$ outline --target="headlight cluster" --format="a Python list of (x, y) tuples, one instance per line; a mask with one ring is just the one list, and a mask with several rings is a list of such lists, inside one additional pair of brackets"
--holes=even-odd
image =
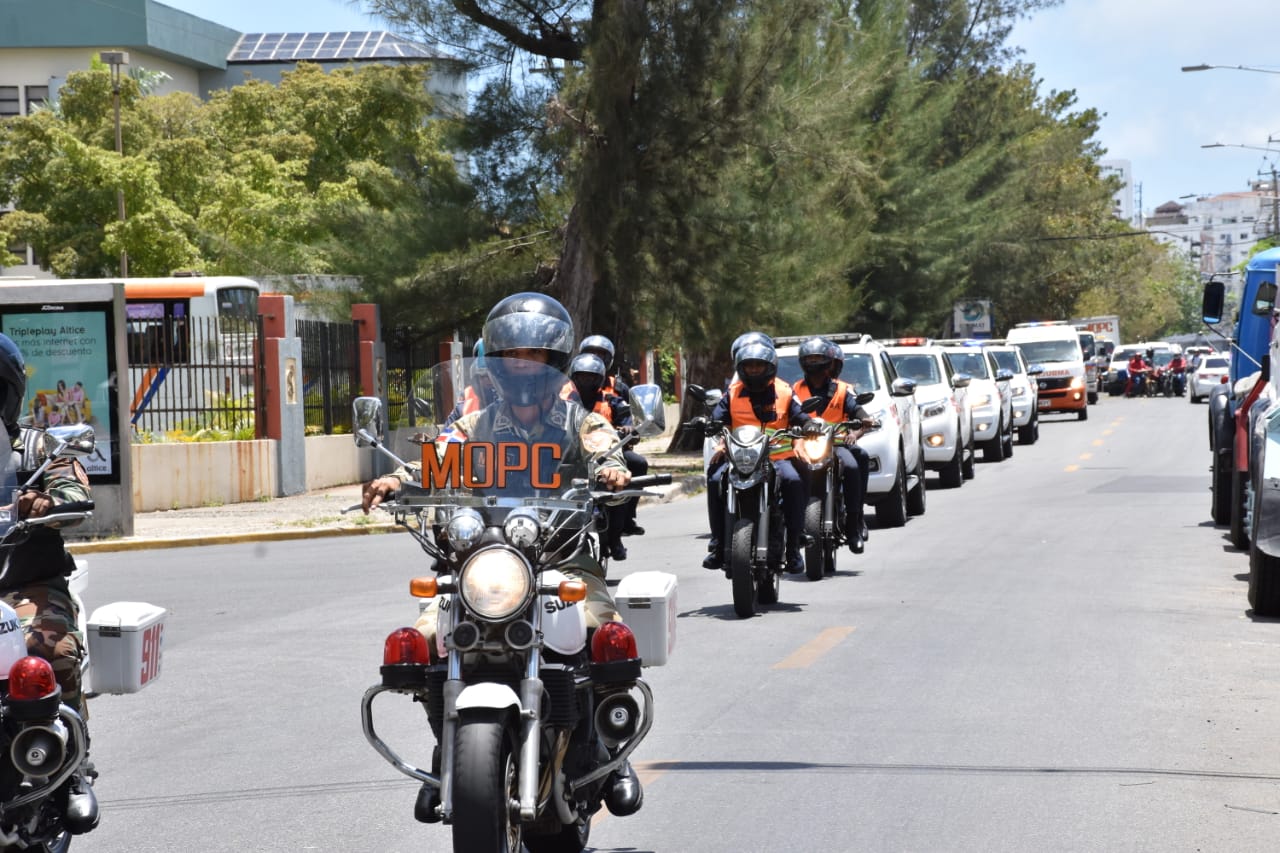
[(748, 447), (738, 446), (733, 448), (731, 455), (733, 463), (736, 469), (743, 472), (749, 471), (755, 468), (759, 460), (761, 451), (759, 447)]
[(989, 405), (992, 399), (990, 395), (979, 394), (973, 397), (973, 407), (979, 407)]
[(531, 546), (537, 542), (541, 534), (541, 524), (536, 510), (531, 507), (519, 507), (510, 512), (504, 524), (504, 534), (508, 542), (517, 547), (526, 548)]
[(1012, 395), (1015, 397), (1020, 397), (1025, 395), (1028, 390), (1026, 387), (1019, 387), (1012, 389)]
[(806, 461), (817, 461), (826, 457), (829, 453), (830, 439), (828, 434), (824, 433), (816, 436), (807, 436), (800, 439), (796, 446), (798, 454)]
[(533, 591), (533, 572), (520, 554), (507, 548), (496, 547), (479, 550), (465, 562), (460, 572), (459, 592), (467, 609), (478, 617), (489, 621), (502, 621), (520, 612), (526, 605)]
[(457, 510), (447, 523), (446, 530), (450, 543), (456, 551), (465, 551), (470, 549), (478, 543), (485, 530), (485, 524), (483, 519), (477, 511), (468, 507), (464, 507)]
[(921, 410), (922, 417), (929, 418), (943, 414), (947, 408), (947, 400), (940, 400), (932, 403), (922, 405)]

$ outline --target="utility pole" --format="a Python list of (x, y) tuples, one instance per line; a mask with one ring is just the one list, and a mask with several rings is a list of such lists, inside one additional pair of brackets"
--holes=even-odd
[[(114, 107), (115, 141), (116, 153), (122, 157), (122, 135), (120, 115), (120, 79), (122, 66), (129, 64), (129, 54), (123, 51), (102, 51), (99, 55), (101, 60), (111, 68), (111, 75)], [(122, 183), (117, 192), (118, 220), (123, 224), (126, 220), (125, 202)], [(120, 277), (128, 277), (128, 260), (127, 251), (122, 248), (120, 255)]]

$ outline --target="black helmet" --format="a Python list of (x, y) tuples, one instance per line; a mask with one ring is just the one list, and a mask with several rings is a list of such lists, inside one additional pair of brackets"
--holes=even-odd
[(606, 337), (602, 335), (592, 335), (585, 338), (579, 346), (578, 352), (584, 354), (592, 354), (598, 356), (603, 363), (606, 371), (611, 368), (615, 355), (615, 348), (613, 343)]
[(25, 361), (19, 347), (7, 336), (0, 333), (0, 419), (11, 436), (16, 435), (18, 427), (18, 418), (26, 392), (26, 378)]
[[(776, 352), (773, 347), (762, 343), (747, 343), (740, 347), (735, 362), (735, 369), (740, 380), (751, 390), (761, 390), (769, 386), (777, 374), (777, 359)], [(745, 368), (747, 364), (752, 362), (762, 362), (767, 366), (763, 372), (753, 375), (749, 375)]]
[(831, 343), (822, 337), (815, 336), (803, 342), (800, 346), (798, 352), (798, 361), (810, 386), (814, 386), (826, 383), (833, 365), (833, 360), (831, 352)]
[[(554, 298), (541, 293), (521, 292), (503, 299), (489, 312), (483, 331), (485, 360), (491, 376), (502, 397), (514, 405), (526, 406), (533, 405), (557, 395), (564, 383), (564, 375), (572, 355), (574, 335), (572, 320), (566, 309)], [(540, 350), (546, 353), (546, 370), (530, 373), (525, 371), (513, 372), (511, 362), (516, 350)]]
[(771, 337), (762, 332), (756, 331), (750, 331), (738, 336), (733, 342), (731, 346), (731, 356), (736, 365), (739, 351), (743, 346), (749, 343), (761, 343), (773, 349), (774, 343)]
[(573, 359), (570, 366), (570, 375), (575, 385), (584, 396), (593, 396), (604, 384), (606, 376), (605, 364), (601, 358), (591, 353), (583, 353)]
[(831, 341), (826, 341), (831, 362), (830, 378), (834, 380), (838, 378), (842, 370), (844, 362), (844, 352), (841, 346)]

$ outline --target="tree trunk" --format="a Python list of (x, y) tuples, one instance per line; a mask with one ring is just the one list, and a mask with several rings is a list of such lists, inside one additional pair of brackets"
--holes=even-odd
[[(715, 356), (708, 352), (684, 353), (687, 383), (681, 405), (680, 422), (686, 423), (692, 418), (706, 413), (703, 404), (688, 392), (688, 386), (696, 384), (706, 389), (722, 389), (726, 378), (733, 371), (726, 358)], [(703, 436), (700, 431), (680, 428), (674, 433), (667, 452), (701, 452)]]
[(559, 265), (551, 284), (551, 292), (567, 309), (573, 321), (575, 332), (579, 340), (590, 333), (592, 318), (592, 302), (596, 283), (595, 266), (590, 248), (580, 222), (580, 208), (576, 203), (570, 211), (565, 228), (565, 238)]

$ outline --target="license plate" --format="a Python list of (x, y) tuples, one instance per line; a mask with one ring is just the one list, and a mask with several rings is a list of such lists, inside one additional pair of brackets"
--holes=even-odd
[(1051, 400), (1045, 398), (1040, 398), (1038, 401), (1038, 409), (1046, 409), (1050, 407)]

